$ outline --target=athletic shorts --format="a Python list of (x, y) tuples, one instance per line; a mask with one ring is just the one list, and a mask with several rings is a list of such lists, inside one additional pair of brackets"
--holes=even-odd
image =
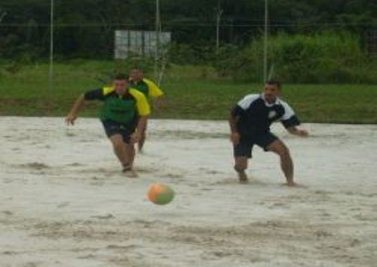
[(254, 144), (255, 144), (267, 151), (267, 147), (276, 140), (279, 138), (270, 132), (265, 132), (267, 133), (258, 134), (250, 136), (241, 136), (239, 144), (234, 146), (234, 156), (237, 157), (244, 157), (251, 158), (252, 156), (252, 151)]
[(123, 137), (123, 141), (126, 143), (130, 143), (130, 138), (133, 133), (135, 130), (135, 125), (131, 123), (132, 124), (124, 124), (109, 120), (104, 120), (106, 121), (102, 121), (103, 126), (105, 131), (108, 138), (112, 137), (114, 135), (119, 134)]

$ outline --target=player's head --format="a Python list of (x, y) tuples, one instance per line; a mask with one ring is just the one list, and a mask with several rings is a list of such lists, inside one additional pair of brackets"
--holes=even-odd
[(264, 89), (264, 97), (267, 102), (271, 103), (275, 102), (278, 96), (280, 95), (281, 91), (281, 87), (282, 87), (280, 82), (276, 80), (270, 80), (266, 82)]
[(116, 93), (120, 95), (121, 95), (125, 94), (128, 88), (128, 78), (126, 75), (122, 74), (119, 74), (115, 75), (113, 82), (115, 89)]
[(130, 79), (133, 81), (140, 81), (144, 78), (144, 74), (142, 70), (138, 68), (135, 68), (130, 71)]

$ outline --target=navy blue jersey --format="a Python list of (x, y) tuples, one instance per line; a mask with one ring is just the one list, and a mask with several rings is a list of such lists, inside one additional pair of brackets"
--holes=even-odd
[(270, 130), (270, 125), (274, 122), (281, 121), (285, 128), (293, 127), (299, 125), (300, 123), (292, 108), (284, 101), (278, 98), (276, 99), (275, 103), (270, 104), (265, 101), (263, 94), (252, 94), (245, 97), (233, 108), (232, 113), (233, 116), (238, 118), (237, 123), (237, 129), (240, 134), (245, 135), (251, 135), (269, 132)]

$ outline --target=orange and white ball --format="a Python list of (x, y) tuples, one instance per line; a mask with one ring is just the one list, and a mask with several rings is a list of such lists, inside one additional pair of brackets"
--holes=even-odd
[(173, 199), (175, 194), (173, 190), (168, 186), (163, 184), (156, 183), (151, 185), (148, 192), (148, 199), (155, 204), (160, 205), (164, 205), (170, 203)]

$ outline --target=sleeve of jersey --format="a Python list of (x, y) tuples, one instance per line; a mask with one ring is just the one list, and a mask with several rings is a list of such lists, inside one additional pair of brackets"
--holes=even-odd
[(148, 86), (149, 90), (149, 94), (150, 96), (155, 98), (160, 97), (164, 95), (163, 91), (153, 82), (152, 81), (147, 79), (143, 79), (143, 80)]
[(245, 115), (245, 110), (243, 109), (238, 105), (237, 105), (233, 107), (231, 111), (232, 116), (235, 117), (239, 117), (243, 115), (244, 113)]
[(286, 103), (283, 103), (283, 105), (285, 112), (281, 119), (282, 123), (286, 129), (287, 128), (294, 127), (300, 125), (300, 122), (298, 118), (291, 107)]
[(254, 101), (256, 101), (259, 97), (259, 95), (252, 94), (246, 96), (238, 102), (236, 106), (232, 109), (231, 114), (234, 116), (240, 116), (244, 115), (246, 111)]
[(84, 99), (87, 100), (103, 100), (104, 98), (104, 92), (102, 88), (99, 89), (91, 90), (84, 93)]
[(150, 113), (150, 106), (144, 94), (134, 89), (130, 89), (130, 94), (135, 97), (136, 101), (136, 105), (138, 113), (141, 116), (148, 116)]

